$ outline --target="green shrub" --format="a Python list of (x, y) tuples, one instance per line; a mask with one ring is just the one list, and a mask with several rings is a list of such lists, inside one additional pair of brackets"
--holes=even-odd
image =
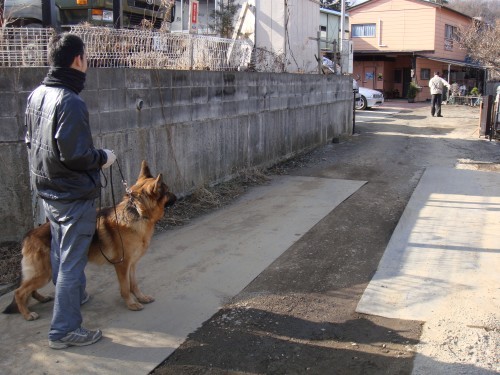
[(408, 87), (407, 96), (408, 99), (414, 99), (419, 91), (420, 87), (414, 82), (411, 82)]

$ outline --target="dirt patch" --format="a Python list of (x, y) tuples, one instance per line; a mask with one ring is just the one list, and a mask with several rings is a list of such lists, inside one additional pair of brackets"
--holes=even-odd
[(256, 168), (251, 168), (237, 172), (230, 181), (211, 186), (202, 186), (197, 188), (193, 193), (182, 199), (176, 202), (174, 206), (166, 212), (165, 217), (157, 223), (157, 230), (167, 230), (173, 227), (185, 225), (195, 218), (227, 205), (243, 194), (249, 187), (259, 185), (267, 182), (269, 173)]
[(500, 172), (500, 163), (492, 162), (479, 162), (471, 160), (465, 159), (459, 159), (457, 165), (457, 169), (475, 170), (479, 171), (494, 172)]
[(20, 276), (21, 272), (21, 244), (16, 242), (5, 242), (0, 245), (0, 285), (4, 284), (8, 284), (15, 283)]

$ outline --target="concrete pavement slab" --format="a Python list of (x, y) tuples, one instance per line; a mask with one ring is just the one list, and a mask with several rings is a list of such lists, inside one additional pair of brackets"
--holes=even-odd
[(426, 321), (450, 315), (446, 312), (471, 310), (477, 313), (496, 314), (500, 311), (500, 236), (500, 173), (485, 172), (439, 167), (433, 167), (426, 170), (412, 196), (389, 242), (376, 272), (361, 298), (356, 311), (391, 318), (418, 320)]
[[(87, 272), (88, 290), (93, 297), (83, 308), (84, 326), (92, 329), (101, 328), (104, 333), (103, 339), (94, 345), (57, 351), (48, 348), (47, 335), (53, 303), (32, 305), (32, 309), (40, 314), (41, 319), (28, 323), (19, 315), (0, 315), (0, 329), (3, 346), (0, 352), (1, 374), (14, 374), (146, 374), (157, 366), (183, 342), (186, 337), (217, 311), (222, 304), (240, 291), (322, 218), (362, 186), (366, 182), (320, 178), (287, 176), (274, 178), (269, 185), (254, 188), (234, 204), (198, 220), (189, 225), (154, 236), (149, 251), (138, 265), (138, 280), (144, 292), (155, 297), (156, 301), (137, 313), (127, 310), (120, 296), (115, 274), (110, 266), (97, 267), (90, 265)], [(0, 309), (11, 301), (12, 293), (0, 297)], [(53, 293), (53, 286), (48, 286), (42, 291), (47, 294)]]

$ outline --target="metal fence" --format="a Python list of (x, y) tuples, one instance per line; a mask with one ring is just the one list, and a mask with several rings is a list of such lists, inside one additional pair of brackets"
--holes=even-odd
[(14, 28), (0, 27), (0, 66), (5, 67), (38, 67), (47, 66), (47, 45), (50, 38), (54, 32), (52, 29), (38, 28)]
[(144, 30), (129, 30), (123, 29), (119, 30), (106, 28), (75, 26), (70, 31), (83, 39), (85, 43), (90, 66), (97, 67), (121, 67), (169, 69), (222, 70), (235, 70), (248, 64), (251, 59), (252, 46), (249, 42), (242, 40), (235, 40), (206, 36), (186, 34), (166, 33)]
[[(270, 72), (284, 72), (284, 57), (266, 50), (254, 48), (249, 41), (226, 39), (208, 36), (168, 33), (145, 30), (119, 30), (101, 27), (73, 26), (69, 31), (80, 36), (85, 43), (89, 66), (105, 68), (118, 67), (167, 69), (224, 70), (248, 70)], [(47, 44), (54, 31), (45, 28), (0, 28), (0, 67), (40, 67), (47, 66)]]

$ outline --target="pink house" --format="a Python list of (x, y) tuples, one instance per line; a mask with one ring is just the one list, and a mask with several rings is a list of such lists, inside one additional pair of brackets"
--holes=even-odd
[(413, 80), (423, 88), (415, 100), (422, 101), (432, 98), (428, 87), (429, 79), (433, 77), (435, 71), (439, 71), (449, 83), (466, 84), (469, 93), (473, 86), (482, 89), (484, 82), (484, 71), (481, 66), (468, 58), (465, 50), (461, 49), (454, 37), (459, 26), (466, 26), (472, 23), (472, 18), (436, 2), (424, 0), (369, 0), (349, 9), (351, 38), (353, 42), (354, 58), (353, 73), (355, 78), (359, 78), (359, 85), (383, 91), (386, 97), (405, 97), (409, 83)]

